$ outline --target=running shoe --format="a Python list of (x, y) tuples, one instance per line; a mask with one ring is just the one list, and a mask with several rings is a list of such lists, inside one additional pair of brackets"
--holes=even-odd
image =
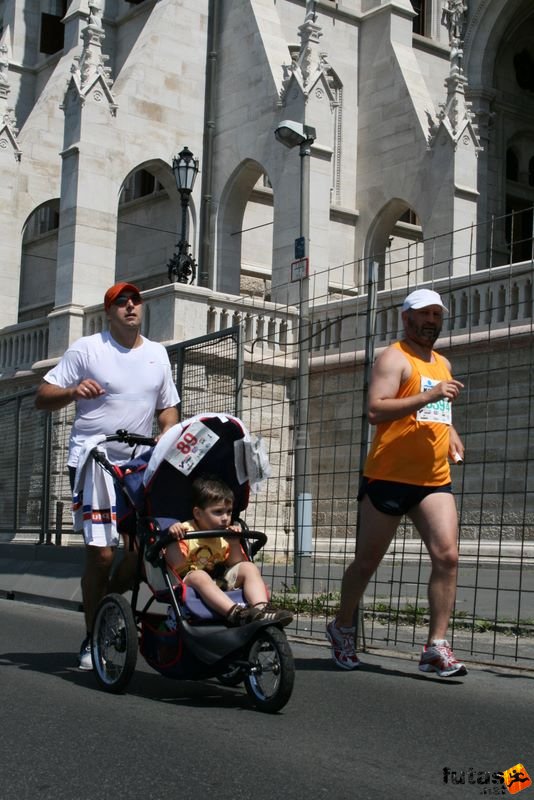
[(361, 663), (357, 655), (354, 642), (355, 632), (355, 627), (338, 627), (333, 619), (326, 627), (326, 637), (330, 641), (332, 649), (332, 657), (335, 663), (340, 667), (346, 670), (353, 670), (359, 667)]
[(428, 673), (436, 672), (441, 677), (446, 677), (466, 675), (467, 671), (465, 665), (457, 660), (447, 640), (434, 640), (431, 645), (425, 645), (422, 652), (418, 670)]
[(92, 657), (91, 652), (91, 639), (88, 635), (82, 643), (79, 655), (79, 669), (81, 670), (88, 671), (93, 669)]
[(269, 603), (259, 604), (248, 610), (258, 612), (253, 618), (253, 620), (259, 620), (268, 621), (275, 625), (279, 625), (283, 627), (291, 623), (293, 619), (293, 615), (291, 611), (277, 608)]
[(267, 621), (274, 625), (284, 626), (290, 623), (293, 619), (293, 615), (290, 611), (275, 608), (268, 603), (261, 603), (251, 606), (241, 606), (237, 604), (231, 609), (226, 618), (226, 622), (230, 627), (245, 625), (251, 622), (260, 621)]

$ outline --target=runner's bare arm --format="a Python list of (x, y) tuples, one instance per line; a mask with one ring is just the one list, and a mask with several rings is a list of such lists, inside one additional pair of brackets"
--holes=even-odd
[(83, 400), (93, 399), (99, 397), (105, 393), (101, 386), (95, 381), (91, 379), (84, 379), (79, 384), (69, 387), (62, 387), (42, 381), (38, 388), (35, 400), (36, 409), (50, 411), (58, 410), (77, 400)]

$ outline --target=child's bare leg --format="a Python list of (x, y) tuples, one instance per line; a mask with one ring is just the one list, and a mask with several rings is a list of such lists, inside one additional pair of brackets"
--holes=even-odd
[(165, 550), (165, 559), (168, 565), (178, 574), (187, 566), (187, 560), (182, 551), (178, 543), (179, 542), (173, 542), (167, 546)]
[(267, 591), (262, 577), (258, 569), (254, 563), (246, 561), (239, 563), (237, 579), (235, 586), (242, 589), (245, 598), (250, 605), (267, 603), (268, 599)]
[(234, 607), (234, 603), (217, 585), (210, 575), (202, 570), (193, 570), (186, 575), (184, 582), (195, 590), (210, 608), (222, 616), (226, 616), (230, 610)]

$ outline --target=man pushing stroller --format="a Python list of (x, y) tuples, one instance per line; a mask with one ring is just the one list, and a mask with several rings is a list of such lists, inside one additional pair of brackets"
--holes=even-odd
[[(258, 567), (248, 559), (237, 536), (183, 539), (185, 535), (195, 531), (217, 530), (239, 533), (242, 527), (237, 523), (232, 523), (234, 496), (232, 490), (223, 482), (216, 478), (200, 477), (192, 482), (192, 520), (184, 522), (178, 520), (170, 525), (168, 533), (177, 539), (167, 547), (165, 554), (166, 561), (175, 574), (196, 592), (211, 609), (224, 618), (228, 626), (240, 626), (260, 619), (284, 626), (292, 621), (293, 616), (290, 611), (274, 608), (268, 601), (267, 590)], [(223, 589), (242, 589), (247, 606), (234, 603)]]

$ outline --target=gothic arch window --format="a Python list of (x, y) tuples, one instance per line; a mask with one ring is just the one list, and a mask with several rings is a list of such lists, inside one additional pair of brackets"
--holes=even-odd
[(238, 165), (229, 179), (222, 196), (218, 224), (218, 244), (214, 280), (216, 289), (236, 295), (256, 296), (266, 300), (271, 300), (272, 284), (274, 203), (274, 197), (270, 179), (262, 165), (253, 160), (247, 160)]
[[(115, 276), (116, 280), (130, 280), (144, 290), (168, 284), (168, 270), (167, 265), (175, 250), (180, 237), (180, 203), (171, 166), (161, 161), (153, 161), (140, 165), (126, 176), (119, 192), (117, 214), (117, 238)], [(191, 201), (188, 220), (190, 228), (193, 205)]]
[(162, 190), (163, 186), (155, 176), (146, 169), (143, 168), (136, 171), (129, 176), (124, 183), (119, 198), (119, 206), (143, 197), (147, 197)]
[(487, 168), (480, 185), (487, 194), (487, 210), (496, 220), (492, 243), (494, 250), (493, 264), (515, 263), (530, 261), (532, 254), (532, 209), (534, 202), (534, 125), (532, 111), (534, 96), (534, 14), (532, 3), (527, 0), (517, 0), (514, 14), (503, 15), (503, 22), (496, 25), (492, 40), (487, 43), (488, 72), (485, 87), (495, 93), (491, 106), (492, 121), (487, 154)]
[(424, 256), (423, 232), (420, 219), (416, 211), (407, 202), (398, 198), (390, 201), (377, 216), (372, 227), (371, 237), (366, 248), (368, 252), (367, 256), (378, 263), (378, 289), (393, 289), (422, 279)]
[(426, 10), (427, 0), (411, 0), (412, 5), (416, 15), (413, 20), (413, 32), (422, 36), (427, 35), (427, 29)]
[(18, 323), (24, 322), (46, 316), (54, 308), (55, 296), (59, 217), (59, 199), (53, 199), (39, 206), (28, 218), (24, 227), (22, 242)]
[(517, 84), (522, 90), (534, 93), (534, 51), (526, 47), (515, 54), (513, 60), (516, 80)]
[(63, 17), (65, 16), (67, 8), (67, 0), (46, 0), (43, 4), (43, 10), (41, 14), (41, 22), (39, 52), (48, 56), (62, 50), (64, 46), (64, 30)]
[(506, 153), (506, 176), (507, 180), (518, 181), (519, 177), (519, 161), (516, 153), (513, 148), (509, 147)]
[(532, 242), (534, 191), (534, 156), (532, 155), (534, 146), (534, 133), (526, 130), (516, 134), (506, 150), (506, 175), (505, 236), (509, 257), (513, 263), (530, 260), (532, 256)]

